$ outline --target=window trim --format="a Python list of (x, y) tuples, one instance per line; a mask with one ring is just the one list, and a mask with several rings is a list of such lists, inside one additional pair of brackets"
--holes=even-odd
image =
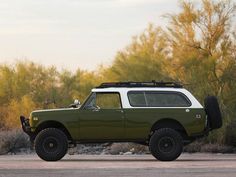
[[(154, 108), (188, 108), (192, 106), (192, 102), (190, 100), (186, 95), (181, 92), (175, 91), (161, 91), (149, 90), (151, 91), (145, 90), (131, 90), (127, 92), (127, 96), (129, 101), (130, 106), (133, 107)], [(188, 105), (186, 106), (150, 106), (146, 105), (148, 104), (146, 97), (146, 95), (144, 95), (148, 92), (154, 92), (158, 93), (167, 94), (172, 93), (177, 94), (181, 96), (187, 101)], [(135, 106), (131, 104), (129, 96), (130, 92), (139, 92), (143, 93), (145, 100), (146, 106)]]

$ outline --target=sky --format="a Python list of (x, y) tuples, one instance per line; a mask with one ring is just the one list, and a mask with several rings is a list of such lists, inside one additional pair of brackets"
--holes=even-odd
[(131, 41), (133, 36), (140, 34), (148, 25), (149, 23), (153, 23), (157, 25), (165, 26), (167, 22), (163, 15), (167, 13), (174, 13), (178, 11), (178, 0), (0, 0), (0, 63), (13, 63), (17, 60), (30, 60), (47, 66), (54, 65), (61, 69), (68, 69), (74, 71), (78, 68), (90, 70), (93, 70), (101, 64), (108, 65), (112, 62), (117, 52), (125, 48)]

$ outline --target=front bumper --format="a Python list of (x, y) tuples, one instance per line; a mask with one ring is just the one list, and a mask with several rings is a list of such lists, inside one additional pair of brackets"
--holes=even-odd
[(32, 133), (29, 121), (29, 119), (24, 117), (25, 116), (20, 116), (20, 119), (23, 131), (30, 136), (31, 139), (33, 137), (33, 133)]

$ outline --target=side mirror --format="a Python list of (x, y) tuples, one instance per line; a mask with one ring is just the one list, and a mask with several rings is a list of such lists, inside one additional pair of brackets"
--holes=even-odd
[(80, 105), (81, 104), (79, 100), (77, 99), (74, 100), (74, 105)]
[(80, 101), (77, 99), (75, 99), (73, 104), (69, 105), (70, 108), (76, 108), (80, 105)]

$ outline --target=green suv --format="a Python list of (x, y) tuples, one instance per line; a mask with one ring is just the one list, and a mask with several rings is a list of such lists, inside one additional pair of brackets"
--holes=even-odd
[(200, 137), (207, 135), (209, 131), (220, 128), (222, 124), (221, 114), (217, 100), (214, 96), (208, 96), (205, 100), (205, 107), (203, 107), (193, 95), (179, 84), (171, 82), (153, 82), (122, 82), (104, 83), (97, 87), (92, 89), (91, 93), (81, 106), (78, 100), (68, 108), (58, 109), (41, 110), (33, 111), (28, 119), (22, 116), (20, 118), (23, 130), (30, 136), (30, 140), (34, 143), (36, 152), (41, 159), (48, 161), (57, 161), (64, 157), (69, 147), (73, 147), (80, 143), (94, 143), (117, 142), (133, 142), (149, 146), (150, 151), (155, 158), (162, 161), (171, 161), (177, 159), (183, 150), (183, 146), (188, 144)]

